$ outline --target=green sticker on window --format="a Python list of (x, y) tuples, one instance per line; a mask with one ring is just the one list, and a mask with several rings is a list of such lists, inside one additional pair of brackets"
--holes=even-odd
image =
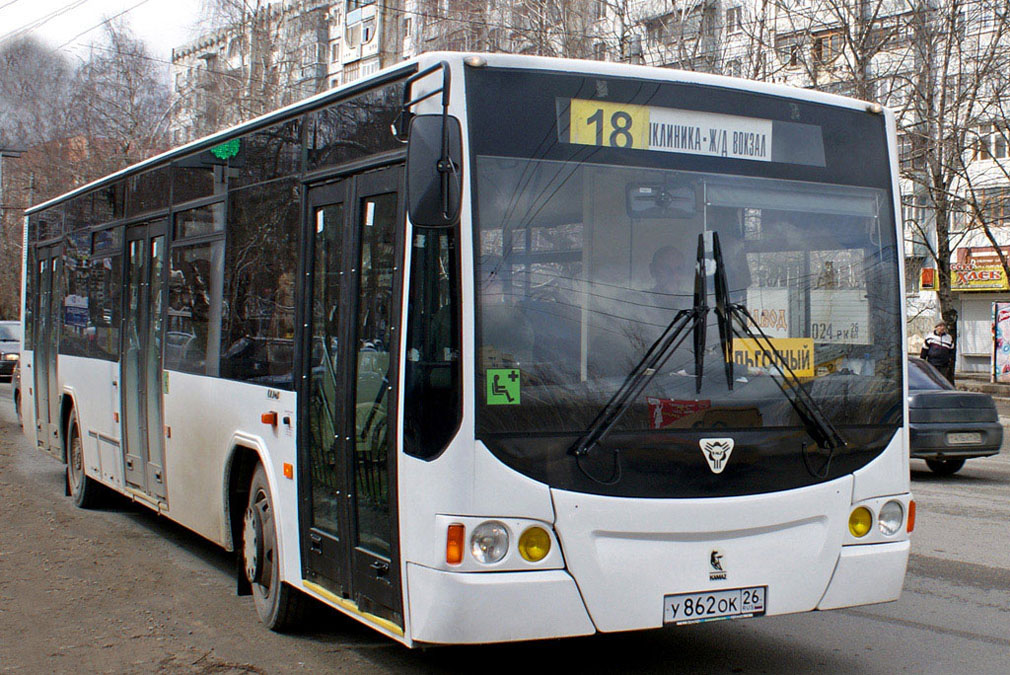
[(520, 371), (516, 369), (488, 369), (486, 375), (487, 405), (520, 405)]
[(235, 138), (215, 146), (210, 149), (210, 153), (219, 159), (226, 160), (237, 156), (241, 147), (241, 139)]

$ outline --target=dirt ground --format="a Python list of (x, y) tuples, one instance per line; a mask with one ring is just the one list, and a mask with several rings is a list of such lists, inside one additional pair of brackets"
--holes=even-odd
[(72, 672), (171, 673), (368, 672), (442, 670), (417, 652), (411, 652), (338, 614), (322, 608), (312, 613), (306, 633), (290, 635), (273, 634), (258, 623), (250, 598), (235, 596), (232, 556), (144, 508), (116, 498), (96, 511), (81, 511), (64, 495), (63, 466), (34, 449), (20, 432), (10, 399), (9, 384), (0, 386), (0, 673), (68, 673)]

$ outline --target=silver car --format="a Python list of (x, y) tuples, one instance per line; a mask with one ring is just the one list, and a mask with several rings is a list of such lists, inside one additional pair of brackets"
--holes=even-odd
[(21, 346), (21, 334), (20, 321), (0, 321), (0, 380), (11, 381), (15, 366), (19, 361)]

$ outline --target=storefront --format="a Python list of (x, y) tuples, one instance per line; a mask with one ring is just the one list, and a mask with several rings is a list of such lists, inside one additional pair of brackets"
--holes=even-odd
[[(992, 365), (993, 335), (993, 302), (1010, 302), (1010, 287), (996, 251), (991, 247), (965, 247), (956, 249), (951, 275), (951, 285), (958, 313), (957, 338), (957, 371), (990, 373)], [(1004, 255), (1010, 257), (1010, 247), (1003, 247)]]

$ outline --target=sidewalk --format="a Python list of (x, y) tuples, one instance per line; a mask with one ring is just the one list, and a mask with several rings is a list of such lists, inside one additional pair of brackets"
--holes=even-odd
[(995, 400), (1004, 399), (1010, 402), (1010, 383), (991, 383), (989, 373), (977, 373), (955, 372), (955, 385), (958, 390), (981, 392), (991, 395)]

